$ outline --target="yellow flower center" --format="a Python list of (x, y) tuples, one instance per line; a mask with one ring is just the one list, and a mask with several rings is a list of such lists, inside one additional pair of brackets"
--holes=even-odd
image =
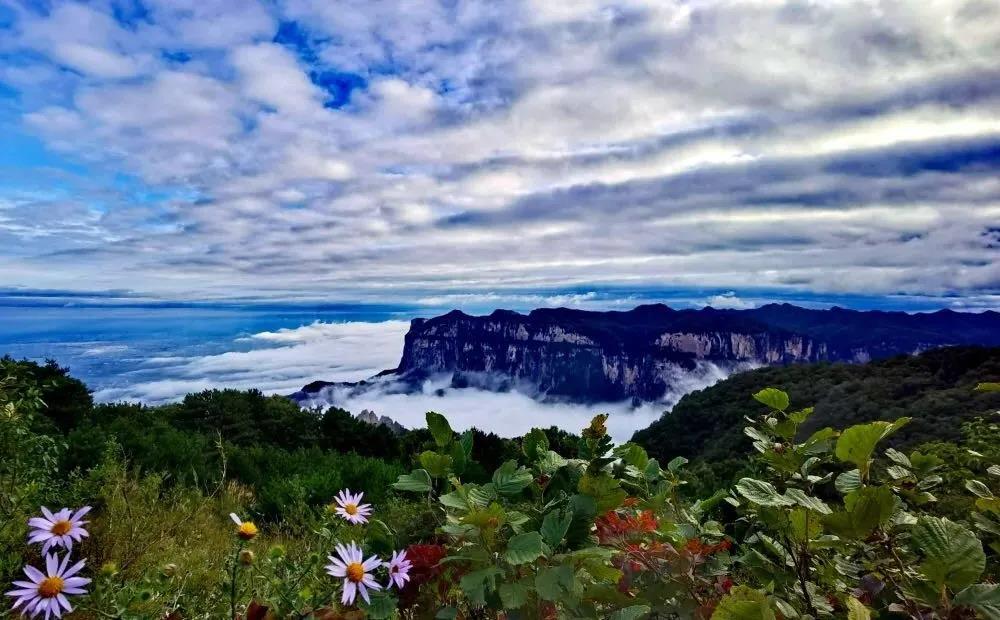
[(239, 526), (238, 533), (239, 537), (245, 540), (249, 540), (255, 537), (259, 531), (257, 527), (253, 522), (246, 521)]
[(365, 572), (362, 564), (356, 562), (348, 565), (346, 572), (348, 579), (356, 583), (361, 582), (364, 576)]
[(71, 531), (73, 525), (67, 520), (61, 520), (54, 523), (51, 529), (51, 533), (60, 536), (64, 535)]
[(38, 587), (38, 592), (42, 597), (49, 598), (55, 597), (63, 590), (64, 584), (64, 580), (56, 575), (52, 577), (48, 577), (41, 582)]
[(349, 515), (354, 515), (358, 513), (358, 507), (354, 504), (346, 504), (344, 508), (345, 512)]

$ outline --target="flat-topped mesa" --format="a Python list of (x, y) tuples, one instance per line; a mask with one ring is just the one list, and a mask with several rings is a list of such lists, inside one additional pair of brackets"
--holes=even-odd
[(454, 383), (504, 389), (517, 385), (538, 394), (581, 402), (660, 399), (683, 370), (708, 362), (728, 367), (739, 365), (774, 365), (819, 361), (861, 362), (953, 344), (1000, 345), (1000, 315), (993, 312), (977, 314), (942, 311), (925, 315), (897, 312), (860, 312), (841, 309), (811, 310), (785, 304), (773, 304), (750, 310), (675, 310), (661, 304), (641, 306), (627, 312), (592, 312), (562, 308), (534, 310), (527, 315), (500, 309), (487, 316), (471, 316), (457, 310), (431, 319), (414, 319), (408, 332), (397, 374), (412, 378), (454, 372)]

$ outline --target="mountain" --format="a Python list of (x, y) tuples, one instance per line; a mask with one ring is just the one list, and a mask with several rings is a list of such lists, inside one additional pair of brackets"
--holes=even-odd
[(396, 376), (412, 380), (453, 372), (453, 384), (500, 388), (515, 386), (546, 396), (581, 402), (659, 400), (678, 378), (678, 369), (689, 371), (706, 362), (731, 367), (826, 361), (861, 362), (948, 345), (967, 344), (1000, 345), (1000, 314), (989, 312), (977, 314), (942, 311), (925, 314), (874, 311), (864, 312), (843, 309), (813, 310), (785, 304), (773, 304), (750, 310), (675, 310), (663, 305), (645, 305), (626, 312), (593, 312), (565, 309), (539, 309), (525, 315), (500, 309), (487, 316), (471, 316), (456, 310), (435, 318), (412, 320)]
[(892, 440), (908, 446), (928, 441), (958, 441), (962, 439), (962, 423), (981, 416), (995, 421), (1000, 411), (1000, 393), (976, 392), (977, 383), (996, 382), (1000, 377), (1000, 348), (968, 347), (949, 347), (926, 352), (917, 356), (901, 356), (864, 364), (825, 363), (763, 368), (735, 375), (708, 388), (687, 394), (667, 413), (647, 428), (636, 432), (632, 440), (646, 448), (650, 455), (666, 462), (677, 456), (713, 464), (725, 470), (725, 462), (738, 460), (743, 467), (745, 455), (751, 450), (751, 441), (743, 432), (745, 417), (764, 413), (767, 409), (752, 398), (752, 394), (766, 387), (776, 387), (789, 393), (792, 410), (814, 405), (815, 411), (800, 430), (804, 436), (824, 427), (840, 428), (875, 420), (892, 420), (909, 416), (911, 420)]
[(629, 311), (593, 312), (561, 308), (534, 310), (527, 315), (500, 309), (487, 316), (471, 316), (458, 310), (430, 319), (413, 319), (406, 337), (400, 365), (360, 384), (312, 383), (291, 397), (307, 405), (312, 397), (324, 389), (379, 389), (405, 392), (419, 388), (426, 379), (444, 377), (454, 387), (474, 386), (492, 390), (517, 389), (538, 397), (584, 403), (630, 400), (634, 402), (657, 401), (707, 367), (721, 367), (724, 371), (819, 361), (859, 363), (951, 345), (1000, 345), (1000, 314), (991, 311), (977, 314), (944, 310), (932, 313), (856, 311), (836, 307), (826, 310), (807, 309), (787, 304), (773, 304), (746, 310), (713, 309), (676, 310), (660, 304), (639, 306)]

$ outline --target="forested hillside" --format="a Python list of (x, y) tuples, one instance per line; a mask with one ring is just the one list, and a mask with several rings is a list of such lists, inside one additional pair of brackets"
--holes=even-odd
[(891, 420), (905, 416), (913, 420), (892, 439), (898, 445), (913, 445), (928, 441), (955, 441), (961, 438), (963, 422), (1000, 410), (1000, 394), (973, 391), (977, 383), (995, 381), (1000, 375), (1000, 348), (956, 347), (930, 351), (917, 356), (902, 356), (866, 364), (822, 363), (763, 368), (734, 375), (714, 386), (685, 395), (673, 409), (650, 426), (635, 433), (633, 439), (655, 457), (668, 460), (676, 456), (713, 463), (734, 459), (743, 462), (751, 449), (751, 439), (744, 434), (745, 416), (758, 415), (763, 407), (750, 396), (763, 385), (778, 387), (791, 395), (793, 407), (815, 406), (815, 412), (800, 428), (804, 435), (826, 426), (839, 427), (876, 420)]

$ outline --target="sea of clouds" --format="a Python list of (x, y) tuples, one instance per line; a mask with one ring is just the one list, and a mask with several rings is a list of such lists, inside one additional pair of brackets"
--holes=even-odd
[[(267, 393), (290, 394), (311, 381), (359, 381), (398, 364), (408, 321), (377, 322), (313, 323), (304, 326), (257, 333), (234, 341), (234, 346), (250, 344), (253, 348), (247, 351), (228, 351), (211, 355), (156, 357), (145, 361), (135, 381), (126, 386), (98, 390), (94, 396), (101, 401), (136, 400), (152, 404), (174, 401), (191, 392), (215, 388), (260, 389)], [(627, 440), (635, 430), (645, 427), (674, 405), (685, 393), (711, 385), (727, 376), (729, 370), (706, 362), (690, 373), (678, 369), (672, 388), (660, 401), (633, 408), (629, 403), (604, 403), (597, 405), (540, 402), (518, 391), (492, 392), (474, 388), (450, 388), (447, 377), (427, 381), (420, 392), (403, 394), (382, 388), (360, 392), (336, 388), (323, 390), (308, 406), (339, 406), (356, 414), (365, 409), (390, 417), (408, 428), (424, 426), (424, 412), (434, 410), (447, 416), (457, 431), (475, 427), (504, 436), (517, 436), (536, 426), (555, 426), (578, 432), (596, 413), (611, 413), (607, 428), (617, 441)]]

